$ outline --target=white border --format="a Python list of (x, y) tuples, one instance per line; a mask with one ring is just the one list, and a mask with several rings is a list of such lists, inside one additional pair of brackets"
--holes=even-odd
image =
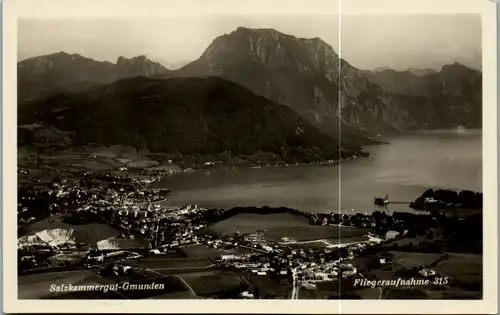
[(17, 121), (16, 108), (17, 18), (60, 18), (83, 17), (122, 18), (198, 16), (230, 14), (338, 14), (339, 0), (255, 0), (251, 1), (225, 0), (187, 0), (179, 1), (157, 0), (88, 0), (84, 1), (68, 0), (5, 0), (3, 11), (3, 89), (3, 172), (4, 176), (3, 205), (3, 271), (4, 281), (3, 312), (9, 313), (61, 312), (66, 313), (100, 312), (131, 313), (208, 313), (262, 313), (448, 313), (497, 313), (497, 136), (496, 123), (497, 113), (496, 76), (497, 72), (496, 49), (496, 4), (491, 0), (343, 0), (341, 6), (342, 14), (437, 14), (476, 13), (482, 15), (483, 69), (483, 171), (484, 213), (484, 299), (480, 301), (451, 300), (362, 300), (350, 301), (320, 300), (297, 300), (293, 301), (277, 300), (246, 301), (236, 300), (131, 300), (109, 301), (85, 300), (58, 301), (40, 300), (17, 300), (16, 225), (17, 150), (15, 133)]

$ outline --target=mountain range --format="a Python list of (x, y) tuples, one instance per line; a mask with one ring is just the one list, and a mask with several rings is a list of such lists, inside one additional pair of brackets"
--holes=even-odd
[(140, 56), (128, 59), (124, 57), (119, 57), (116, 64), (98, 61), (75, 54), (70, 54), (63, 52), (53, 54), (35, 57), (18, 62), (17, 70), (18, 76), (18, 100), (22, 102), (46, 96), (60, 92), (77, 91), (82, 91), (89, 87), (100, 84), (110, 83), (120, 79), (141, 76), (155, 77), (167, 74), (170, 70), (158, 63), (150, 60), (144, 56)]
[[(340, 157), (338, 144), (312, 126), (296, 112), (283, 105), (277, 104), (221, 77), (152, 79), (143, 77), (136, 77), (89, 89), (84, 93), (61, 93), (40, 101), (28, 104), (19, 109), (19, 125), (42, 121), (58, 129), (73, 133), (73, 143), (78, 146), (90, 143), (97, 143), (106, 145), (119, 144), (131, 146), (138, 149), (147, 148), (153, 152), (169, 153), (172, 157), (199, 155), (211, 160), (224, 160), (238, 158), (254, 162), (277, 161), (291, 163), (335, 160)], [(24, 131), (23, 144), (30, 144), (29, 139), (36, 139)], [(350, 156), (356, 152), (343, 151), (344, 156)]]
[[(417, 129), (452, 128), (458, 125), (472, 128), (481, 126), (482, 104), (482, 73), (457, 63), (444, 66), (439, 72), (429, 69), (398, 71), (387, 69), (368, 71), (358, 69), (339, 57), (330, 45), (319, 38), (306, 39), (284, 34), (273, 29), (252, 29), (240, 27), (232, 32), (218, 37), (210, 44), (199, 58), (176, 70), (171, 70), (142, 56), (130, 59), (119, 57), (116, 64), (96, 61), (79, 55), (60, 53), (27, 59), (18, 63), (18, 89), (19, 119), (25, 123), (41, 120), (46, 120), (58, 128), (77, 131), (78, 142), (130, 143), (145, 138), (149, 149), (187, 154), (205, 153), (216, 154), (232, 150), (234, 156), (246, 155), (255, 150), (273, 154), (287, 154), (275, 149), (278, 139), (285, 141), (287, 149), (296, 148), (309, 159), (333, 157), (332, 148), (325, 139), (340, 145), (332, 146), (348, 155), (359, 153), (362, 145), (374, 142), (372, 135), (402, 132)], [(236, 133), (227, 120), (240, 121), (252, 131), (245, 135)], [(308, 130), (306, 140), (296, 140), (293, 130)], [(220, 130), (215, 132), (211, 123), (221, 121)], [(174, 141), (164, 133), (179, 137), (182, 141)], [(143, 122), (132, 122), (131, 112)], [(237, 137), (236, 144), (228, 145), (231, 137)], [(78, 117), (88, 117), (82, 122), (77, 122)], [(193, 121), (203, 121), (200, 126), (194, 125)], [(272, 127), (271, 121), (276, 121), (277, 127)], [(195, 96), (188, 96), (190, 88)], [(186, 127), (178, 125), (184, 120)]]
[(409, 69), (405, 71), (398, 71), (390, 69), (386, 69), (379, 71), (364, 71), (365, 75), (374, 83), (380, 86), (388, 92), (409, 95), (413, 95), (429, 97), (435, 97), (447, 94), (459, 93), (470, 88), (480, 88), (481, 84), (481, 72), (467, 67), (458, 63), (443, 66), (439, 71), (420, 69)]

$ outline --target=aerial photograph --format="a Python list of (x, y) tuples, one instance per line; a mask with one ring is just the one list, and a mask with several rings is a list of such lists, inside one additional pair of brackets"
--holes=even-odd
[(483, 114), (481, 16), (472, 14), (358, 15), (207, 15), (203, 17), (140, 18), (24, 18), (17, 21), (17, 299), (83, 300), (96, 299), (251, 299), (483, 300), (483, 234), (482, 121)]

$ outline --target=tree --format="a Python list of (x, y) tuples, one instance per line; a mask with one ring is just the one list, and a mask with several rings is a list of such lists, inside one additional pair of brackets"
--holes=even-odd
[(141, 149), (146, 148), (148, 143), (145, 137), (139, 134), (136, 134), (136, 137), (134, 141), (133, 146), (136, 150), (136, 151), (138, 155)]
[(428, 240), (429, 239), (432, 239), (433, 237), (433, 232), (434, 231), (430, 230), (427, 235)]

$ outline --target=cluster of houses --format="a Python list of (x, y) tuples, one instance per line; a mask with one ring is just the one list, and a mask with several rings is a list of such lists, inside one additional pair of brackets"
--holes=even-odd
[(102, 263), (110, 261), (116, 261), (128, 259), (136, 259), (141, 257), (141, 255), (134, 252), (121, 250), (117, 251), (111, 251), (107, 252), (90, 250), (86, 254), (84, 261), (84, 267), (90, 268), (94, 266), (99, 263)]
[(238, 255), (223, 255), (215, 262), (222, 268), (232, 268), (246, 271), (254, 275), (264, 276), (271, 275), (285, 277), (296, 277), (302, 286), (313, 288), (316, 282), (329, 281), (340, 277), (345, 278), (353, 277), (357, 275), (358, 271), (352, 264), (340, 263), (346, 259), (350, 259), (354, 258), (354, 254), (361, 252), (369, 246), (375, 245), (384, 242), (389, 241), (401, 235), (398, 231), (390, 230), (383, 237), (370, 232), (365, 236), (365, 240), (347, 245), (343, 248), (319, 248), (297, 249), (290, 247), (286, 242), (282, 243), (266, 242), (264, 237), (259, 233), (245, 235), (240, 241), (240, 246), (242, 245), (261, 250), (252, 254)]

